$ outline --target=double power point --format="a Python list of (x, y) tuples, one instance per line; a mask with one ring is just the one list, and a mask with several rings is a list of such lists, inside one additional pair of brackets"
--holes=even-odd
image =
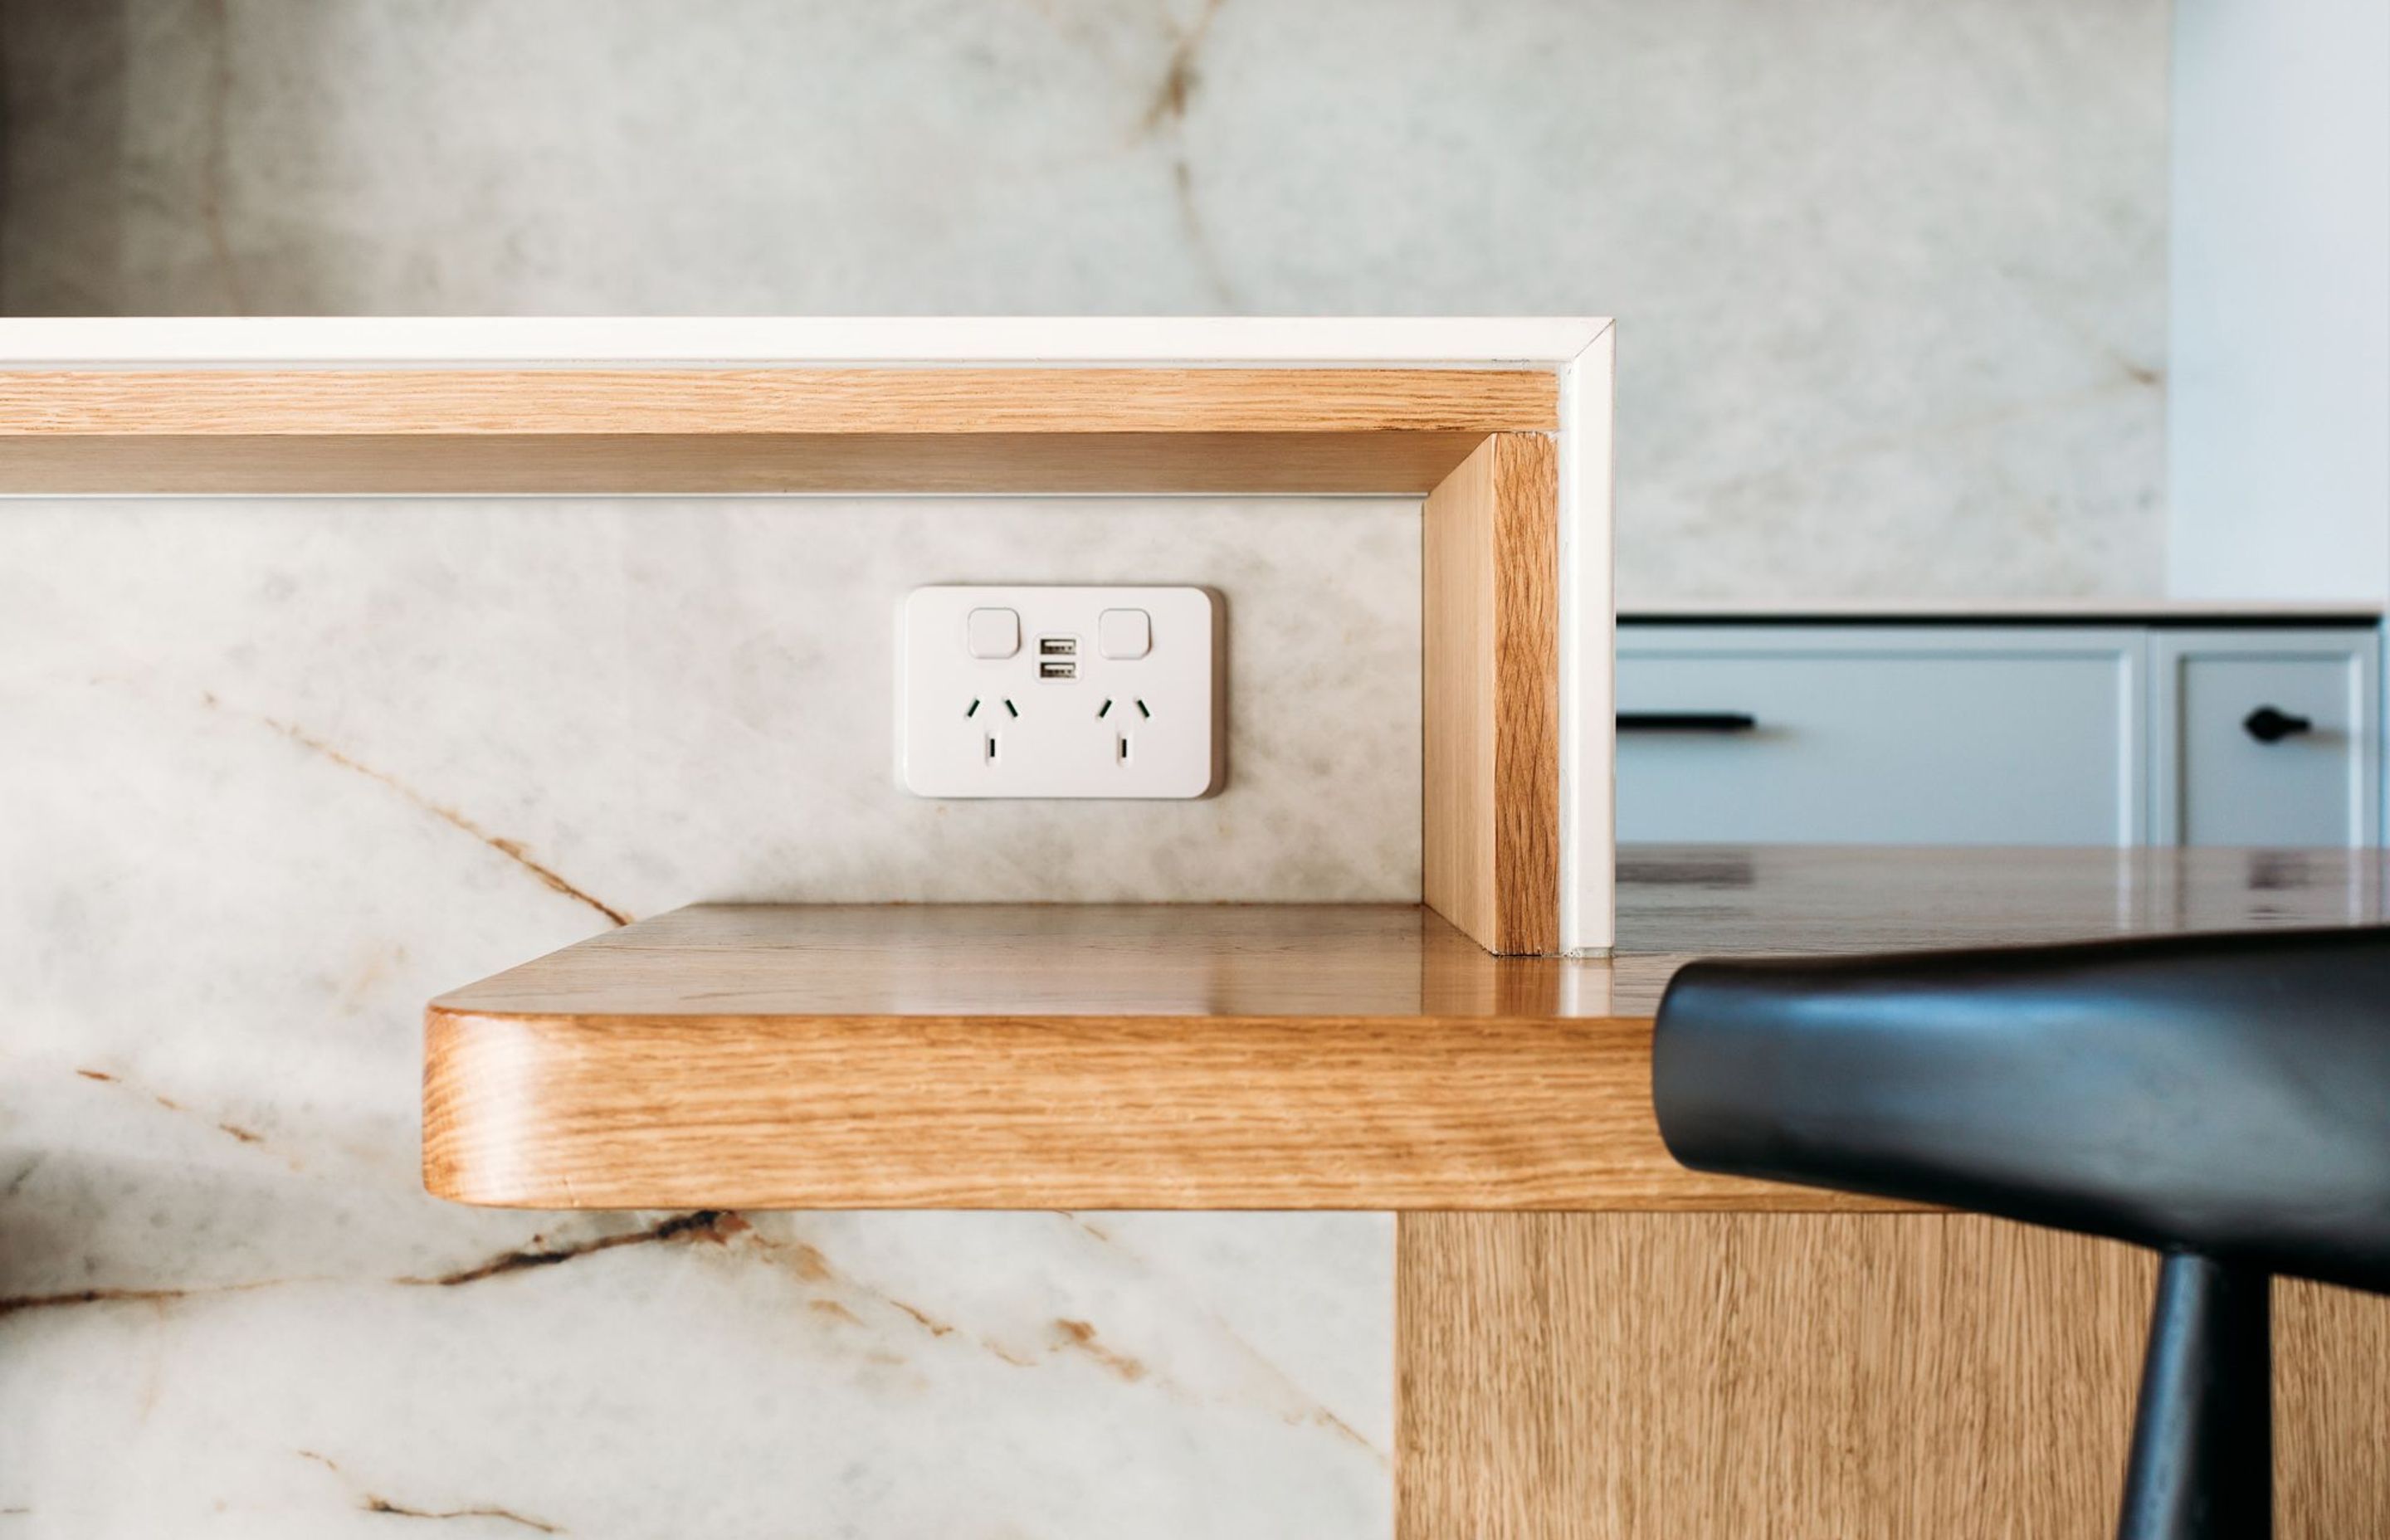
[(1216, 596), (1199, 587), (938, 586), (915, 589), (904, 602), (899, 622), (898, 764), (905, 786), (919, 796), (941, 798), (1191, 799), (1210, 795), (1225, 778), (1219, 662), (1224, 635)]

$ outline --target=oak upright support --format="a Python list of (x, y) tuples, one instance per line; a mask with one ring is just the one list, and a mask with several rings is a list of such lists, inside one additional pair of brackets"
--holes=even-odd
[(1504, 955), (1550, 953), (1561, 946), (1558, 481), (1556, 445), (1548, 434), (1504, 432), (1491, 435), (1427, 497), (1423, 521), (1422, 568), (1423, 772), (1422, 881), (1425, 903), (1490, 951)]

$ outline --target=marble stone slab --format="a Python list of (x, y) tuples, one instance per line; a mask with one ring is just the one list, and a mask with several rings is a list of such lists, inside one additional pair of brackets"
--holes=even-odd
[[(465, 1210), (423, 1196), (418, 1166), (418, 1010), (431, 995), (631, 917), (704, 898), (1415, 898), (1418, 880), (1417, 510), (1352, 499), (1074, 502), (0, 502), (0, 1536), (386, 1535), (392, 1513), (454, 1515), (465, 1534), (1378, 1537), (1390, 1522), (1392, 1224), (1381, 1215), (543, 1214)], [(915, 583), (988, 575), (1211, 583), (1225, 595), (1232, 637), (1229, 788), (1211, 802), (1167, 804), (927, 803), (897, 787), (890, 756), (893, 604)]]

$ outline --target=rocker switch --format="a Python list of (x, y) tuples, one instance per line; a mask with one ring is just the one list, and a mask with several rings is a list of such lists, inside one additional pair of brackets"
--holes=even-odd
[(1018, 611), (1008, 608), (979, 608), (970, 610), (967, 619), (967, 646), (970, 656), (975, 659), (996, 660), (1010, 658), (1021, 649), (1021, 631)]
[(1110, 609), (1100, 612), (1098, 622), (1099, 651), (1105, 659), (1132, 660), (1144, 658), (1151, 649), (1150, 618), (1147, 610), (1134, 609)]

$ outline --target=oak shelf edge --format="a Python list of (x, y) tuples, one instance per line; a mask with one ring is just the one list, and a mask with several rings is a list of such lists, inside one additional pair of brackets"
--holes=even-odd
[(1705, 1175), (1677, 1167), (1660, 1142), (1648, 1097), (1651, 1019), (1613, 1009), (1609, 988), (1620, 967), (1664, 974), (1677, 959), (1497, 958), (1421, 905), (700, 905), (611, 932), (435, 1000), (425, 1016), (425, 1176), (434, 1194), (473, 1203), (546, 1208), (1853, 1209), (1884, 1205)]

